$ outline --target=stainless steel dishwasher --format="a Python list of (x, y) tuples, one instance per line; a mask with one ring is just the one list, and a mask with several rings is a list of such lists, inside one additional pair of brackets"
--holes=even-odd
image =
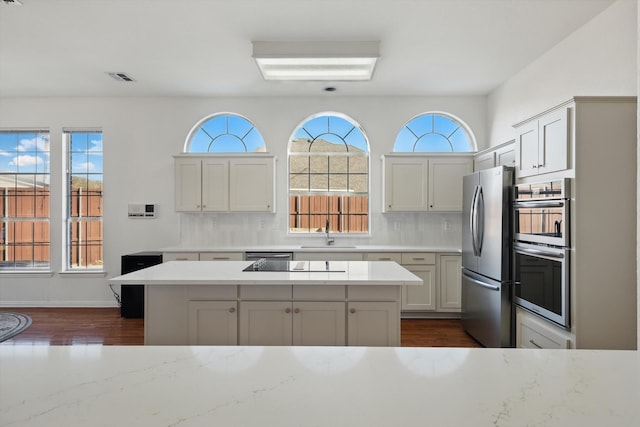
[(259, 259), (276, 260), (280, 260), (289, 261), (293, 260), (293, 252), (268, 252), (245, 252), (245, 260), (254, 261)]

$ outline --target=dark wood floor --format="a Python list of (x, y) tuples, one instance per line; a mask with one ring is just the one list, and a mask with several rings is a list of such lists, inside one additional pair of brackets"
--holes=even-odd
[[(0, 344), (1, 345), (89, 345), (93, 344), (110, 345), (144, 345), (144, 321), (140, 319), (123, 319), (118, 308), (3, 308), (2, 311), (18, 312), (29, 315), (32, 319), (32, 325), (24, 332)], [(401, 346), (406, 347), (482, 347), (464, 331), (459, 320), (447, 319), (403, 319), (401, 323)]]

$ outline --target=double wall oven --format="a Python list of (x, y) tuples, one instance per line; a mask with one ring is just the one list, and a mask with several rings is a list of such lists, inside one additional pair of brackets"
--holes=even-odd
[(514, 239), (513, 254), (514, 291), (513, 298), (514, 303), (551, 321), (565, 328), (570, 329), (569, 261), (570, 251), (569, 220), (570, 192), (569, 179), (515, 185), (514, 201)]

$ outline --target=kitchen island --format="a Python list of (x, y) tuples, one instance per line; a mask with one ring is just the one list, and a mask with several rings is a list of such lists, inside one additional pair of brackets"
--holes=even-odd
[(457, 426), (607, 426), (612, 427), (637, 425), (640, 414), (640, 357), (637, 351), (621, 351), (497, 349), (319, 347), (249, 347), (61, 346), (10, 346), (0, 346), (0, 425), (65, 427), (104, 426), (278, 426)]
[(172, 261), (110, 279), (113, 284), (145, 284), (145, 345), (306, 345), (398, 346), (400, 342), (400, 287), (404, 285), (422, 285), (421, 279), (393, 261), (292, 261), (290, 267), (283, 271), (242, 271), (251, 265), (251, 261)]

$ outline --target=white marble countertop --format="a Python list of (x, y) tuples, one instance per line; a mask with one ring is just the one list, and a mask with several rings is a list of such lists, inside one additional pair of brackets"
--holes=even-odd
[[(328, 261), (332, 269), (345, 271), (313, 272), (302, 271), (290, 272), (245, 272), (241, 270), (252, 264), (252, 261), (170, 261), (110, 279), (108, 283), (119, 284), (173, 285), (335, 285), (419, 285), (423, 283), (421, 279), (403, 267), (392, 261)], [(323, 266), (327, 263), (323, 261), (315, 261), (314, 263)]]
[(316, 244), (310, 243), (308, 244), (276, 245), (244, 246), (203, 246), (171, 247), (161, 248), (160, 251), (165, 252), (426, 252), (449, 253), (461, 253), (461, 249), (457, 247), (417, 246), (387, 245), (370, 245), (366, 244), (360, 245), (343, 244), (337, 243), (331, 246), (323, 244)]
[(416, 348), (315, 347), (218, 347), (22, 346), (0, 345), (0, 426), (94, 427), (223, 426), (351, 426), (490, 426), (495, 427), (520, 426), (636, 426), (640, 417), (640, 355), (634, 351)]

